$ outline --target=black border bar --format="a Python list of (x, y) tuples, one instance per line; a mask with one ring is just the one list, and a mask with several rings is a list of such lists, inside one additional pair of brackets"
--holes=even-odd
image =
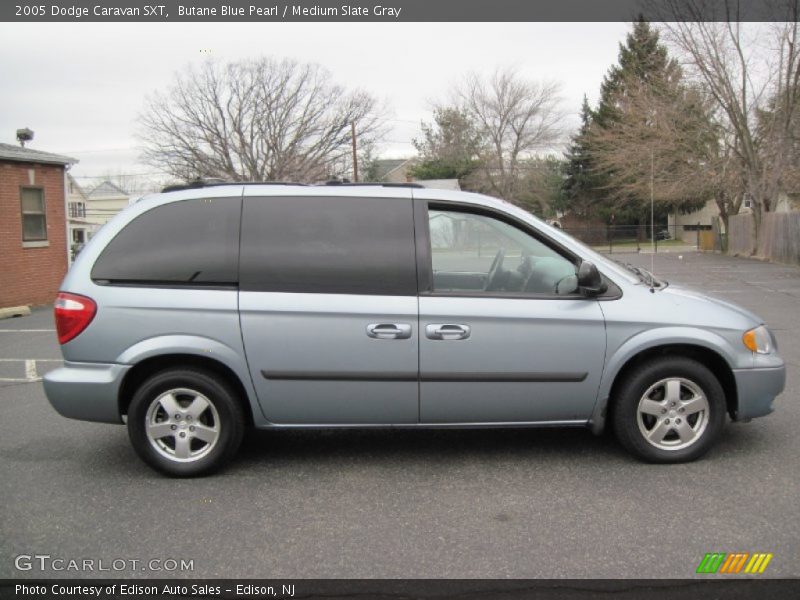
[(314, 0), (114, 0), (4, 0), (0, 5), (0, 21), (11, 22), (275, 22), (628, 22), (641, 15), (652, 21), (796, 21), (796, 3), (792, 0)]
[[(170, 580), (124, 579), (103, 580), (99, 579), (0, 580), (0, 599), (74, 600), (92, 598), (137, 600), (142, 599), (175, 600), (183, 598), (243, 598), (256, 600), (323, 599), (327, 600), (366, 599), (393, 600), (429, 599), (484, 600), (499, 599), (506, 600), (537, 599), (577, 600), (603, 598), (630, 600), (695, 599), (705, 597), (724, 598), (728, 600), (742, 600), (756, 597), (773, 598), (791, 598), (800, 595), (800, 579), (778, 579), (735, 577), (719, 578), (711, 576), (693, 579), (622, 580), (618, 579), (580, 580), (559, 579), (539, 580), (462, 580), (432, 579), (390, 580), (383, 579), (365, 580), (340, 579), (334, 580), (293, 579), (289, 580), (225, 579)], [(66, 589), (103, 587), (101, 594), (74, 594), (54, 592), (62, 587)], [(20, 592), (17, 586), (45, 588), (42, 594)], [(119, 593), (123, 585), (134, 592)], [(283, 592), (285, 585), (294, 595)], [(262, 593), (271, 587), (273, 594)]]

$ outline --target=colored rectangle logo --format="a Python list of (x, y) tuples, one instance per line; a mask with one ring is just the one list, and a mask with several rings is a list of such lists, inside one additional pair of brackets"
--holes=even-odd
[(773, 553), (755, 553), (739, 552), (731, 553), (716, 552), (712, 553), (706, 553), (697, 568), (695, 573), (702, 574), (747, 574), (752, 575), (759, 574), (763, 574), (773, 557)]

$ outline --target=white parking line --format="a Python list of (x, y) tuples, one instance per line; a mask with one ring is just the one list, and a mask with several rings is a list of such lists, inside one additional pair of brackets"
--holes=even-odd
[(26, 362), (30, 361), (39, 362), (63, 362), (63, 359), (28, 359), (6, 358), (0, 358), (0, 362)]
[(36, 360), (25, 360), (25, 375), (27, 379), (32, 381), (38, 379), (36, 367)]
[(0, 377), (0, 383), (29, 383), (38, 382), (43, 379), (38, 374), (36, 362), (55, 362), (57, 363), (64, 362), (60, 359), (27, 359), (5, 358), (0, 358), (0, 363), (24, 363), (25, 378), (13, 377)]

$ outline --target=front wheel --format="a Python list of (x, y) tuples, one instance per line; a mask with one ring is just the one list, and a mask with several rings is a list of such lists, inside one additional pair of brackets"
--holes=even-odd
[(243, 412), (232, 390), (225, 384), (200, 371), (192, 369), (172, 369), (157, 374), (146, 380), (135, 393), (128, 410), (128, 430), (131, 441), (138, 455), (149, 465), (166, 474), (174, 476), (193, 476), (207, 474), (219, 468), (235, 454), (242, 440), (245, 424)]
[(627, 450), (649, 462), (670, 463), (691, 461), (705, 454), (718, 438), (725, 421), (726, 406), (724, 393), (718, 380), (708, 368), (696, 361), (687, 358), (672, 356), (649, 361), (634, 369), (621, 384), (614, 403), (612, 421), (617, 438)]

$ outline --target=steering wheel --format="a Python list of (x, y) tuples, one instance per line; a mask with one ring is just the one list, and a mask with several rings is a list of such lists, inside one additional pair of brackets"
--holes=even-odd
[(483, 291), (491, 291), (498, 282), (500, 273), (502, 272), (502, 266), (506, 251), (502, 246), (498, 251), (494, 258), (487, 276), (486, 283)]

